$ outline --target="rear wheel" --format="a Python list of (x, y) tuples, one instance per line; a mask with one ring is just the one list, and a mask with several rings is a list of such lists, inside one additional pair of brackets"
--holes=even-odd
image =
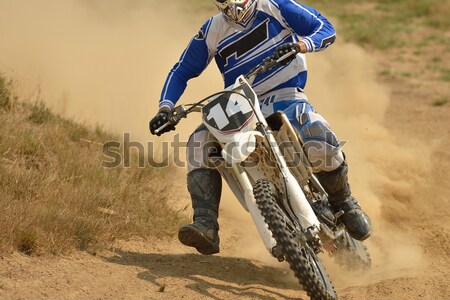
[(337, 299), (337, 295), (326, 271), (324, 267), (312, 249), (303, 238), (303, 234), (299, 235), (293, 224), (278, 204), (279, 192), (273, 183), (266, 179), (259, 179), (254, 187), (254, 195), (259, 208), (272, 234), (278, 245), (282, 247), (283, 253), (295, 275), (311, 299), (332, 300)]

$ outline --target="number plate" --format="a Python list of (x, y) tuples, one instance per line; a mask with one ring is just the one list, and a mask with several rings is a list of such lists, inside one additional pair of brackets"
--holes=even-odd
[(223, 133), (226, 134), (238, 131), (250, 122), (254, 115), (252, 107), (249, 100), (244, 95), (236, 93), (224, 94), (215, 99), (202, 108), (202, 113), (204, 122)]

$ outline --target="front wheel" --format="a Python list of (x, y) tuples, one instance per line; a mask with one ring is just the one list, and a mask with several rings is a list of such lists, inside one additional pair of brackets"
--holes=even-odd
[(298, 280), (311, 299), (332, 300), (337, 299), (337, 295), (326, 271), (324, 267), (312, 249), (304, 240), (299, 242), (298, 235), (293, 224), (278, 204), (279, 193), (275, 185), (267, 179), (259, 179), (254, 186), (254, 195), (258, 206), (272, 234), (278, 245), (282, 247), (283, 253), (286, 259)]

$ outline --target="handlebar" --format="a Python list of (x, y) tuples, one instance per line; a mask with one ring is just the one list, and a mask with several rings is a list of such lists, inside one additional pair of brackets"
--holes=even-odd
[[(179, 105), (172, 110), (172, 115), (170, 119), (165, 123), (155, 130), (155, 134), (158, 134), (167, 127), (171, 125), (175, 125), (179, 123), (182, 118), (187, 116), (190, 112), (198, 110), (199, 106), (205, 101), (217, 95), (223, 94), (225, 92), (219, 92), (205, 98), (195, 104), (191, 104), (189, 108), (183, 105)], [(284, 60), (299, 53), (295, 50), (292, 50), (286, 54), (281, 57), (277, 59), (272, 55), (264, 59), (263, 63), (256, 67), (248, 73), (245, 77), (250, 84), (252, 84), (253, 80), (259, 75), (266, 72), (276, 66), (281, 64)]]

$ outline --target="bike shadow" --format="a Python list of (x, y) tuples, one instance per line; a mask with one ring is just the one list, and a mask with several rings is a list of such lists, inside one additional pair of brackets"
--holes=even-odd
[[(115, 255), (111, 257), (102, 257), (108, 262), (123, 265), (140, 267), (147, 270), (138, 274), (138, 278), (145, 280), (156, 286), (163, 286), (165, 279), (174, 278), (188, 279), (185, 287), (208, 298), (217, 300), (228, 299), (230, 293), (237, 299), (242, 297), (256, 299), (303, 299), (298, 297), (292, 298), (292, 291), (302, 293), (300, 285), (293, 281), (292, 277), (283, 270), (268, 266), (259, 266), (246, 259), (220, 256), (206, 256), (198, 254), (176, 254), (142, 253), (127, 251), (115, 250)], [(210, 293), (214, 291), (226, 291), (228, 296), (221, 297), (219, 292)], [(289, 294), (278, 290), (291, 290)]]

